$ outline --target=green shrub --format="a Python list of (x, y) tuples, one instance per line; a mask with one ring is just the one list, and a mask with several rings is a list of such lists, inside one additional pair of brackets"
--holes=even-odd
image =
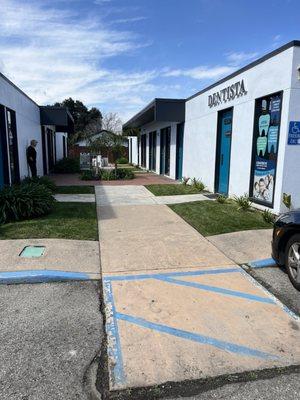
[(105, 180), (108, 181), (117, 179), (115, 177), (115, 173), (112, 174), (112, 170), (108, 170), (108, 169), (106, 170), (102, 170), (101, 169), (100, 174), (99, 176), (101, 180)]
[(219, 195), (218, 195), (216, 200), (221, 204), (222, 204), (226, 203), (228, 198), (227, 197), (227, 196), (221, 194)]
[(57, 187), (55, 183), (48, 177), (47, 176), (43, 176), (41, 177), (26, 177), (22, 182), (22, 184), (35, 183), (40, 184), (45, 186), (53, 192), (55, 192)]
[(185, 187), (187, 185), (190, 179), (189, 177), (182, 177), (182, 183)]
[(70, 158), (66, 157), (68, 158), (64, 158), (57, 162), (54, 167), (54, 172), (57, 173), (76, 173), (80, 172), (80, 165), (79, 158)]
[(43, 185), (33, 182), (28, 183), (23, 183), (9, 187), (6, 187), (0, 191), (0, 223), (5, 223), (19, 220), (28, 219), (44, 215), (48, 213), (52, 210), (55, 201), (50, 189)]
[[(120, 168), (116, 170), (116, 179), (121, 180), (129, 180), (134, 178), (134, 174), (132, 170), (130, 169), (123, 168), (123, 169)], [(112, 172), (115, 174), (115, 171)]]
[(128, 159), (125, 157), (121, 157), (117, 160), (117, 164), (128, 164)]
[(93, 172), (90, 170), (84, 170), (86, 171), (82, 171), (80, 178), (82, 180), (87, 180), (85, 181), (92, 180), (96, 180), (100, 178), (95, 176), (94, 176)]
[(87, 171), (82, 172), (81, 177), (82, 180), (99, 180), (99, 179), (108, 181), (115, 180), (129, 180), (134, 178), (134, 173), (132, 169), (124, 168), (118, 168), (117, 170), (113, 169), (101, 169), (98, 176), (95, 175), (94, 172), (89, 170)]
[(292, 201), (291, 194), (283, 193), (283, 199), (282, 201), (285, 206), (290, 210), (292, 206)]
[(202, 191), (205, 189), (205, 185), (201, 181), (196, 179), (197, 178), (193, 178), (192, 181), (192, 186), (197, 189), (197, 190)]
[(238, 206), (238, 210), (249, 211), (251, 207), (252, 204), (250, 200), (248, 195), (246, 194), (243, 195), (238, 197), (239, 196), (234, 196), (234, 200)]
[(270, 210), (264, 210), (262, 214), (264, 221), (268, 223), (273, 224), (275, 220), (275, 216), (272, 214)]

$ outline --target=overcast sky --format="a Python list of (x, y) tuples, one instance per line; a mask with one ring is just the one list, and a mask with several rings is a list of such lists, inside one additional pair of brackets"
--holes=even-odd
[(125, 121), (155, 97), (184, 98), (290, 40), (300, 39), (299, 17), (300, 13), (300, 0), (292, 0), (108, 0), (0, 0), (0, 71), (3, 73), (40, 104), (50, 104), (70, 96), (81, 100), (90, 106), (97, 106), (104, 112), (118, 112)]

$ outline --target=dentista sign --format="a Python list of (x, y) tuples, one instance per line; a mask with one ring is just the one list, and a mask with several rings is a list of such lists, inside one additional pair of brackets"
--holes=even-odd
[(208, 96), (208, 104), (210, 108), (213, 107), (217, 106), (228, 101), (234, 100), (235, 98), (243, 96), (247, 94), (247, 90), (245, 88), (244, 80), (235, 83), (221, 90), (220, 91)]

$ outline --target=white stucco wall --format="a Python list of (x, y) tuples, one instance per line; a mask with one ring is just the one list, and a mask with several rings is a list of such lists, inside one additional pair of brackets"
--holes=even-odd
[(161, 123), (154, 123), (143, 126), (142, 129), (141, 134), (147, 134), (147, 140), (146, 161), (147, 169), (149, 169), (149, 132), (157, 132), (156, 145), (156, 170), (153, 172), (160, 173), (160, 133), (161, 129), (169, 127), (171, 128), (170, 151), (170, 173), (168, 176), (174, 180), (176, 176), (176, 141), (177, 127), (177, 123), (171, 122), (165, 122)]
[[(281, 183), (283, 178), (284, 160), (286, 148), (286, 138), (289, 114), (289, 103), (294, 48), (290, 48), (256, 66), (191, 99), (186, 102), (186, 117), (184, 133), (184, 143), (183, 176), (195, 177), (202, 180), (210, 191), (214, 191), (215, 177), (215, 166), (218, 112), (233, 106), (233, 117), (229, 187), (229, 195), (241, 195), (249, 192), (254, 118), (255, 99), (283, 90), (283, 96), (278, 156), (276, 185), (273, 211), (279, 212), (281, 208)], [(221, 90), (243, 79), (248, 94), (211, 108), (208, 105), (208, 96)]]
[[(287, 124), (284, 134), (284, 141), (285, 149), (283, 163), (282, 185), (281, 194), (284, 193), (291, 194), (292, 200), (292, 208), (300, 208), (300, 173), (299, 175), (300, 167), (300, 145), (288, 145), (288, 139), (289, 121), (300, 121), (300, 83), (298, 69), (300, 66), (300, 48), (296, 46), (293, 50), (294, 52), (292, 73), (291, 78), (291, 82), (289, 112)], [(281, 211), (287, 211), (281, 200)]]
[(56, 132), (56, 159), (57, 161), (61, 160), (64, 156), (63, 151), (63, 137), (67, 138), (66, 139), (66, 154), (67, 152), (67, 140), (68, 134), (63, 132)]
[(139, 164), (138, 163), (138, 152), (137, 141), (137, 137), (133, 136), (129, 136), (128, 138), (129, 142), (129, 162), (130, 162), (135, 165)]
[(21, 179), (28, 175), (28, 169), (26, 157), (26, 149), (30, 143), (33, 138), (38, 141), (37, 149), (37, 171), (39, 175), (43, 175), (42, 151), (41, 136), (40, 113), (38, 105), (36, 104), (18, 90), (1, 76), (0, 77), (0, 104), (13, 110), (16, 114), (19, 161), (20, 173)]

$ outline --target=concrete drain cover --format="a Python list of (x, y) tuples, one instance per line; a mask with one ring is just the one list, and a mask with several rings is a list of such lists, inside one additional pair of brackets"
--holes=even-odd
[(20, 257), (31, 258), (35, 258), (43, 256), (43, 255), (45, 251), (45, 246), (26, 246), (22, 251), (20, 254)]

